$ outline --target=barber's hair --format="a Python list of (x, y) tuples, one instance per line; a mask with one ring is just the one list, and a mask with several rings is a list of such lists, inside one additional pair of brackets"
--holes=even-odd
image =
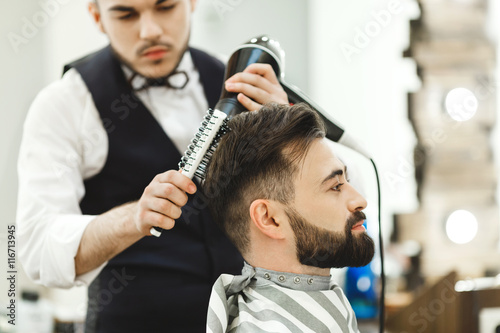
[(249, 208), (252, 202), (257, 199), (265, 199), (277, 201), (286, 204), (294, 199), (294, 177), (299, 169), (299, 164), (303, 159), (314, 139), (325, 137), (324, 125), (318, 115), (305, 104), (297, 104), (293, 106), (273, 104), (266, 104), (259, 111), (245, 112), (234, 117), (228, 122), (229, 132), (223, 136), (209, 163), (203, 188), (213, 217), (216, 222), (243, 255), (248, 248), (249, 240), (248, 232), (250, 219)]

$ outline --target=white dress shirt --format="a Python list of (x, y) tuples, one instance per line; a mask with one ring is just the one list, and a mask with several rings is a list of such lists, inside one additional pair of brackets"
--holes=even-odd
[[(41, 91), (32, 104), (25, 121), (18, 163), (19, 186), (17, 218), (20, 259), (28, 276), (38, 283), (51, 287), (71, 287), (75, 285), (89, 284), (98, 274), (104, 265), (85, 274), (75, 277), (75, 258), (83, 232), (88, 224), (96, 216), (82, 215), (79, 204), (85, 193), (84, 181), (100, 172), (107, 158), (108, 148), (108, 138), (91, 95), (76, 69), (70, 69), (61, 80), (53, 83)], [(185, 88), (181, 90), (154, 87), (139, 91), (137, 95), (154, 116), (182, 154), (199, 127), (208, 107), (204, 92), (189, 52), (186, 52), (178, 68), (188, 73), (189, 81)], [(135, 86), (141, 83), (142, 78), (137, 78), (131, 83)], [(132, 74), (125, 70), (127, 78)]]

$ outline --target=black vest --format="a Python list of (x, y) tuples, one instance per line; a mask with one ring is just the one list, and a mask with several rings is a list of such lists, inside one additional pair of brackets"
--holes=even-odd
[[(102, 271), (89, 287), (89, 303), (86, 324), (86, 332), (205, 332), (206, 315), (211, 288), (213, 283), (221, 273), (240, 274), (242, 266), (242, 258), (212, 220), (200, 193), (191, 197), (173, 229), (162, 233), (161, 237), (145, 237), (109, 261)], [(159, 124), (134, 93), (125, 78), (120, 63), (114, 56), (109, 46), (102, 50), (66, 66), (65, 70), (74, 67), (80, 74), (91, 93), (109, 140), (108, 156), (102, 171), (84, 182), (86, 193), (80, 204), (83, 214), (101, 214), (118, 205), (139, 199), (145, 188), (156, 175), (168, 170), (177, 170), (181, 155)], [(200, 73), (200, 79), (210, 107), (214, 107), (219, 97), (223, 81), (224, 65), (202, 51), (190, 48), (194, 64)]]

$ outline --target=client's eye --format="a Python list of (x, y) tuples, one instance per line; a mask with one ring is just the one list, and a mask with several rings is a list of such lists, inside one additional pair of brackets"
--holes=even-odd
[(333, 189), (331, 190), (339, 192), (341, 191), (341, 187), (345, 184), (344, 183), (340, 183), (335, 186), (331, 188)]

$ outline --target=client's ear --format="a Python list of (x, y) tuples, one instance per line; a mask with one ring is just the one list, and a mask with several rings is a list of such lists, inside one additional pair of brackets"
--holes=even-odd
[(262, 199), (257, 199), (252, 202), (249, 209), (251, 219), (256, 228), (262, 233), (272, 239), (285, 239), (284, 224), (286, 215), (280, 205), (274, 201)]

